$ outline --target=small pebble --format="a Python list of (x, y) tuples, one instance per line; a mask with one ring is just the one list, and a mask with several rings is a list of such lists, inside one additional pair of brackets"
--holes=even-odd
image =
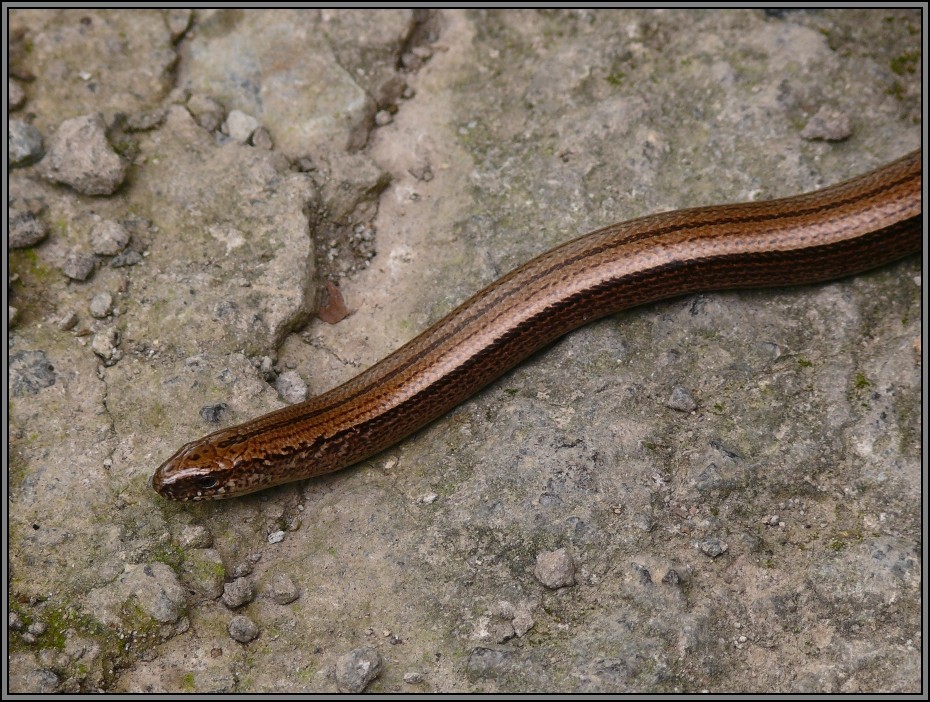
[(38, 622), (34, 622), (28, 626), (28, 632), (36, 636), (41, 636), (47, 629), (46, 623)]
[(17, 321), (18, 315), (18, 308), (14, 307), (15, 306), (8, 305), (8, 323), (11, 327)]
[(219, 423), (223, 415), (228, 409), (228, 403), (218, 403), (214, 404), (202, 406), (199, 412), (200, 416), (206, 421), (212, 423)]
[(669, 569), (663, 577), (661, 582), (668, 585), (677, 585), (681, 583), (681, 576), (677, 571), (673, 569)]
[(265, 127), (259, 127), (251, 135), (250, 143), (255, 147), (264, 150), (272, 150), (273, 146), (273, 142), (270, 134)]
[(275, 544), (279, 543), (284, 540), (285, 536), (285, 532), (281, 530), (278, 530), (273, 532), (268, 535), (267, 540), (269, 544)]
[(122, 352), (117, 348), (120, 343), (120, 338), (118, 330), (111, 328), (99, 331), (95, 334), (91, 345), (93, 352), (103, 360), (105, 366), (112, 366), (122, 358)]
[(35, 643), (38, 637), (28, 632), (26, 632), (20, 635), (23, 641), (29, 644)]
[(35, 127), (23, 121), (12, 119), (8, 123), (8, 150), (10, 167), (22, 167), (37, 162), (44, 154), (42, 136)]
[(275, 381), (275, 387), (280, 397), (285, 401), (291, 404), (302, 402), (307, 399), (308, 393), (308, 387), (297, 371), (289, 370), (280, 374)]
[(417, 672), (409, 672), (404, 674), (403, 679), (405, 683), (410, 684), (418, 684), (424, 681), (424, 674)]
[(535, 575), (540, 582), (547, 587), (553, 589), (575, 585), (574, 568), (574, 563), (566, 548), (562, 548), (555, 551), (541, 553), (537, 555), (535, 571)]
[(22, 619), (19, 614), (14, 611), (10, 611), (8, 614), (8, 625), (10, 629), (17, 631), (21, 631), (24, 627), (24, 623)]
[(94, 225), (91, 231), (91, 239), (93, 252), (99, 255), (113, 256), (121, 252), (129, 242), (130, 236), (123, 226), (117, 222), (110, 220), (103, 220)]
[(8, 240), (10, 248), (25, 248), (33, 246), (44, 240), (48, 234), (48, 225), (38, 214), (24, 211), (18, 211), (11, 199), (8, 220)]
[(852, 133), (850, 121), (847, 115), (840, 111), (824, 106), (811, 118), (801, 133), (802, 138), (809, 140), (841, 141), (847, 139)]
[(187, 102), (187, 107), (199, 125), (210, 132), (215, 132), (220, 127), (223, 122), (224, 114), (224, 109), (218, 102), (209, 96), (198, 94), (193, 94)]
[(55, 322), (55, 324), (60, 330), (65, 331), (73, 329), (78, 322), (78, 315), (72, 310), (66, 310), (59, 316)]
[(728, 544), (715, 538), (709, 538), (700, 542), (700, 550), (705, 554), (713, 558), (720, 556), (728, 550)]
[(11, 111), (17, 110), (25, 104), (26, 98), (26, 94), (20, 82), (14, 79), (8, 79), (8, 88), (9, 106)]
[(229, 635), (235, 640), (241, 643), (247, 643), (257, 638), (260, 632), (258, 626), (250, 619), (244, 616), (239, 615), (232, 618), (229, 623), (228, 628)]
[(232, 568), (231, 575), (234, 578), (240, 578), (248, 575), (253, 572), (252, 564), (246, 560), (237, 564)]
[(106, 317), (110, 314), (112, 307), (112, 297), (109, 292), (105, 291), (94, 296), (91, 301), (89, 307), (91, 315), (95, 318), (102, 319)]
[(299, 596), (299, 592), (297, 587), (289, 576), (283, 573), (277, 573), (272, 580), (270, 591), (271, 599), (276, 603), (280, 605), (286, 605), (296, 600)]
[(371, 647), (362, 647), (354, 650), (338, 658), (335, 665), (335, 676), (338, 689), (342, 692), (357, 694), (363, 692), (370, 682), (377, 678), (381, 671), (382, 665), (382, 660), (377, 650)]
[(127, 162), (114, 151), (107, 140), (105, 124), (100, 113), (73, 118), (62, 122), (50, 139), (50, 145), (43, 163), (45, 177), (54, 182), (67, 184), (80, 193), (87, 195), (110, 195), (123, 183), (128, 167)]
[(228, 608), (233, 609), (241, 606), (253, 600), (255, 595), (254, 583), (249, 579), (244, 577), (240, 577), (224, 585), (224, 589), (222, 601)]
[(385, 126), (389, 124), (393, 121), (393, 117), (391, 113), (387, 110), (381, 110), (376, 113), (375, 118), (375, 124), (378, 126)]
[(415, 90), (412, 86), (406, 85), (401, 95), (405, 99), (409, 99), (413, 98), (416, 94)]
[(122, 252), (113, 257), (110, 261), (110, 266), (113, 268), (117, 268), (136, 265), (144, 259), (141, 254), (134, 250), (130, 249)]
[(260, 125), (257, 119), (239, 110), (234, 110), (230, 111), (223, 126), (223, 132), (230, 136), (234, 140), (243, 144), (247, 143), (252, 134)]
[(697, 403), (687, 389), (681, 386), (675, 386), (669, 398), (666, 403), (666, 406), (677, 411), (688, 412), (694, 411), (697, 407)]
[(95, 258), (91, 255), (74, 251), (69, 254), (61, 268), (64, 274), (69, 278), (73, 280), (82, 281), (87, 280), (93, 272), (95, 264)]
[(426, 494), (421, 497), (419, 501), (424, 504), (428, 505), (433, 503), (439, 496), (435, 493), (430, 492)]

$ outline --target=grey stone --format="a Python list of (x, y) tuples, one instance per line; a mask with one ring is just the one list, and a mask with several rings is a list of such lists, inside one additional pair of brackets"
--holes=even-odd
[(393, 117), (389, 110), (381, 110), (376, 113), (375, 118), (375, 124), (378, 126), (385, 126), (389, 124), (393, 121)]
[(47, 625), (45, 623), (36, 621), (29, 625), (28, 632), (36, 636), (40, 636), (45, 633), (47, 629)]
[(59, 315), (54, 322), (59, 329), (63, 331), (67, 331), (72, 329), (78, 324), (78, 315), (72, 310), (66, 310), (59, 314)]
[(72, 251), (67, 256), (61, 267), (62, 272), (69, 278), (78, 281), (84, 281), (88, 279), (93, 272), (95, 267), (95, 259), (93, 255), (83, 253), (79, 251)]
[(99, 331), (95, 334), (91, 346), (93, 352), (104, 361), (104, 365), (109, 366), (114, 364), (122, 358), (122, 352), (118, 347), (121, 342), (119, 331), (111, 327)]
[(409, 672), (404, 674), (403, 678), (405, 683), (410, 684), (418, 684), (423, 682), (425, 677), (423, 673), (417, 672)]
[(58, 376), (54, 367), (43, 350), (36, 351), (19, 351), (9, 355), (8, 369), (11, 394), (15, 396), (36, 395), (41, 389), (54, 385)]
[(113, 268), (117, 268), (137, 265), (142, 262), (143, 258), (139, 252), (131, 249), (128, 249), (114, 256), (110, 261), (110, 266)]
[(278, 393), (281, 398), (290, 404), (294, 404), (306, 400), (308, 393), (308, 387), (297, 371), (289, 370), (279, 374), (275, 382), (275, 386)]
[(17, 631), (21, 631), (24, 627), (24, 623), (22, 619), (18, 613), (14, 611), (10, 611), (8, 614), (8, 625), (11, 630)]
[(8, 146), (9, 158), (11, 167), (21, 167), (29, 165), (41, 159), (44, 153), (42, 136), (36, 128), (29, 124), (20, 120), (12, 119), (8, 121)]
[(237, 608), (253, 600), (255, 595), (254, 583), (248, 578), (244, 577), (240, 577), (224, 585), (222, 600), (227, 607), (232, 609)]
[(357, 694), (363, 692), (372, 681), (380, 675), (382, 667), (382, 659), (377, 650), (371, 647), (361, 647), (353, 650), (337, 659), (335, 666), (335, 674), (337, 686), (340, 692)]
[(73, 118), (61, 123), (51, 138), (47, 155), (43, 162), (45, 176), (51, 181), (66, 184), (85, 195), (110, 195), (123, 183), (128, 165), (112, 148), (107, 140), (106, 129), (101, 114)]
[(701, 541), (699, 545), (701, 551), (712, 558), (716, 558), (724, 553), (728, 550), (728, 544), (716, 538), (708, 538)]
[(111, 256), (118, 254), (126, 247), (130, 239), (130, 235), (120, 223), (110, 220), (103, 220), (94, 225), (91, 231), (91, 238), (92, 248), (95, 254)]
[(666, 403), (666, 406), (677, 411), (688, 412), (692, 412), (697, 408), (697, 404), (690, 392), (685, 388), (681, 386), (675, 386), (672, 391), (670, 396)]
[(27, 179), (17, 178), (11, 178), (8, 197), (8, 239), (10, 248), (24, 248), (36, 245), (48, 236), (48, 226), (43, 217), (47, 207), (44, 196), (36, 186)]
[(233, 109), (229, 113), (223, 126), (223, 131), (234, 140), (240, 143), (246, 143), (255, 131), (260, 125), (259, 121), (253, 117), (237, 109)]
[(18, 320), (18, 308), (8, 305), (8, 324), (12, 327)]
[(540, 582), (551, 590), (575, 585), (575, 575), (574, 564), (571, 556), (565, 547), (554, 551), (538, 553), (536, 561), (535, 575)]
[(107, 317), (111, 313), (113, 300), (109, 292), (105, 291), (94, 296), (90, 302), (89, 309), (92, 316), (98, 319), (102, 319)]
[(851, 136), (852, 130), (849, 118), (844, 112), (824, 106), (810, 119), (801, 133), (802, 138), (809, 140), (842, 141)]
[(260, 633), (259, 627), (249, 618), (241, 615), (237, 615), (230, 620), (228, 627), (229, 634), (232, 638), (241, 643), (247, 643), (257, 638)]
[(299, 590), (290, 577), (284, 573), (278, 573), (273, 577), (270, 589), (270, 595), (272, 600), (280, 605), (286, 605), (296, 600), (299, 596)]

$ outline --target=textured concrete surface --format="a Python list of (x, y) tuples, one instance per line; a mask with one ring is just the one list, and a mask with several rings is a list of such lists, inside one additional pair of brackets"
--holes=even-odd
[[(206, 504), (169, 504), (148, 489), (147, 478), (182, 442), (280, 406), (275, 377), (295, 370), (314, 394), (335, 386), (381, 358), (500, 274), (561, 241), (612, 222), (671, 208), (790, 195), (864, 172), (920, 145), (920, 13), (913, 11), (322, 12), (29, 10), (11, 14), (11, 91), (20, 105), (11, 117), (36, 129), (47, 146), (65, 121), (99, 114), (111, 148), (129, 167), (113, 195), (88, 195), (49, 180), (42, 161), (11, 170), (11, 207), (24, 247), (10, 252), (10, 414), (10, 691), (367, 691), (916, 692), (920, 691), (920, 266), (916, 257), (853, 279), (801, 289), (702, 294), (633, 310), (590, 325), (555, 344), (416, 436), (351, 470), (237, 500)], [(332, 326), (313, 318), (325, 281), (337, 282), (351, 315)], [(100, 245), (103, 223), (125, 229), (129, 245)], [(88, 154), (76, 143), (63, 156), (79, 161)]]

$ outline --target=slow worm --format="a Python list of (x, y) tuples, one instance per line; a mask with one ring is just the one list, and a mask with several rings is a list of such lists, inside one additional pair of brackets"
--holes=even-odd
[(433, 421), (539, 349), (580, 325), (636, 305), (699, 291), (806, 284), (843, 277), (885, 264), (921, 250), (921, 153), (917, 150), (879, 169), (837, 185), (785, 199), (696, 208), (657, 214), (603, 228), (546, 252), (493, 283), (391, 355), (348, 382), (328, 392), (186, 444), (157, 469), (150, 483), (163, 497), (176, 500), (200, 500), (232, 497), (341, 469), (377, 453)]

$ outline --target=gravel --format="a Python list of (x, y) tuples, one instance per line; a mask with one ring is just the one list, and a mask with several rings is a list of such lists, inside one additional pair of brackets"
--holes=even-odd
[(113, 301), (110, 292), (103, 292), (94, 296), (91, 301), (89, 307), (91, 315), (99, 320), (105, 318), (111, 313)]
[(43, 162), (45, 175), (50, 181), (67, 184), (84, 195), (109, 195), (116, 191), (124, 180), (128, 165), (112, 148), (107, 140), (105, 124), (100, 113), (73, 118), (62, 122), (52, 137), (47, 155)]
[(372, 681), (380, 675), (382, 668), (382, 659), (377, 650), (371, 647), (361, 647), (353, 650), (337, 659), (335, 666), (335, 674), (337, 686), (340, 692), (357, 694), (363, 692)]
[(222, 599), (223, 604), (232, 609), (237, 608), (252, 601), (255, 595), (255, 589), (253, 581), (246, 577), (241, 577), (225, 584)]
[(279, 605), (286, 605), (298, 599), (299, 595), (299, 590), (288, 574), (278, 573), (273, 577), (269, 593), (272, 600)]
[(280, 397), (290, 404), (298, 403), (307, 399), (308, 393), (308, 387), (296, 370), (289, 370), (279, 374), (275, 382), (275, 387)]
[(538, 580), (549, 589), (556, 589), (575, 585), (575, 573), (574, 564), (571, 556), (565, 547), (554, 551), (538, 553), (536, 561), (535, 574)]
[(67, 256), (61, 267), (62, 272), (70, 279), (78, 281), (84, 281), (88, 279), (94, 271), (95, 265), (95, 259), (93, 255), (87, 254), (77, 251), (72, 251)]
[(685, 388), (681, 386), (675, 386), (672, 391), (670, 396), (665, 405), (672, 409), (683, 412), (693, 412), (697, 407), (697, 403), (689, 391)]
[(10, 164), (13, 168), (26, 166), (36, 162), (44, 156), (43, 140), (39, 131), (31, 125), (20, 120), (12, 119), (8, 123), (8, 145)]
[(113, 256), (120, 253), (129, 243), (130, 235), (120, 223), (110, 220), (103, 220), (95, 224), (91, 232), (91, 239), (92, 249), (95, 254), (109, 256)]
[(222, 131), (235, 141), (245, 144), (260, 125), (259, 121), (253, 117), (239, 110), (234, 109), (230, 111), (222, 128)]
[(249, 618), (241, 615), (237, 615), (230, 620), (228, 627), (228, 631), (231, 638), (241, 643), (247, 643), (257, 638), (260, 633), (259, 627)]

